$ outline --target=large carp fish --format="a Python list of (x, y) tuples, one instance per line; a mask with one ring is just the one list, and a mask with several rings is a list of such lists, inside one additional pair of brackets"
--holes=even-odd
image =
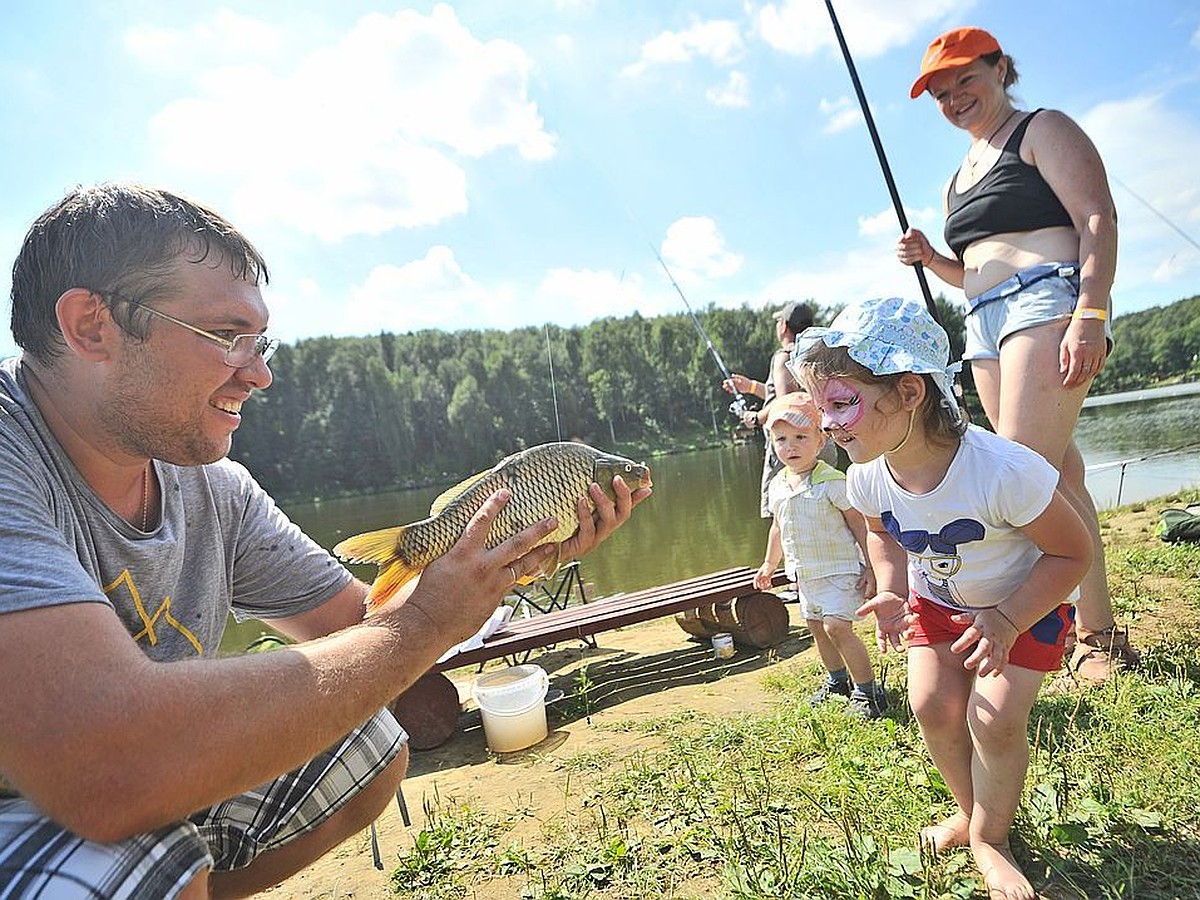
[(535, 446), (509, 456), (489, 470), (469, 477), (435, 499), (428, 518), (415, 523), (364, 533), (345, 539), (334, 547), (335, 554), (351, 563), (375, 563), (380, 569), (366, 599), (367, 612), (373, 612), (390, 599), (398, 590), (458, 541), (471, 518), (494, 491), (506, 487), (512, 495), (494, 522), (485, 543), (491, 548), (547, 516), (554, 516), (560, 525), (539, 543), (562, 542), (579, 529), (577, 498), (588, 497), (588, 486), (594, 481), (615, 501), (612, 479), (620, 476), (632, 490), (651, 485), (649, 467), (577, 442), (558, 442)]

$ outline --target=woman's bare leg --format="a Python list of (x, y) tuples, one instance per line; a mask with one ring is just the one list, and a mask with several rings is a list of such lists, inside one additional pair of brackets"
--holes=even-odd
[[(1064, 390), (1058, 367), (1058, 348), (1066, 323), (1056, 322), (1011, 334), (1001, 346), (999, 360), (972, 360), (973, 377), (985, 412), (995, 432), (1034, 449), (1061, 472), (1060, 488), (1087, 527), (1093, 546), (1093, 563), (1081, 584), (1077, 607), (1076, 630), (1081, 638), (1113, 628), (1114, 622), (1098, 519), (1094, 503), (1084, 483), (1084, 464), (1072, 435), (1090, 383)], [(1096, 681), (1106, 677), (1109, 669), (1108, 656), (1103, 655), (1086, 675)]]

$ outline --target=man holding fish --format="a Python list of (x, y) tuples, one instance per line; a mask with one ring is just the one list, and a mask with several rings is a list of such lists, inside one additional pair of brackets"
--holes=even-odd
[[(514, 582), (591, 549), (625, 521), (650, 490), (644, 466), (603, 485), (587, 482), (572, 511), (579, 524), (565, 531), (564, 513), (522, 518), (503, 531), (497, 523), (522, 488), (518, 479), (480, 496), (444, 553), (421, 561), (422, 571), (364, 617), (368, 588), (290, 522), (244, 468), (226, 458), (245, 400), (272, 382), (267, 360), (278, 344), (266, 336), (268, 312), (260, 292), (269, 275), (260, 253), (219, 214), (168, 192), (125, 183), (76, 188), (34, 222), (13, 269), (12, 329), (23, 355), (0, 363), (0, 713), (0, 896), (174, 897), (247, 896), (285, 879), (372, 822), (393, 796), (407, 765), (406, 734), (382, 707), (421, 676), (445, 649), (476, 633)], [(270, 653), (218, 658), (219, 643), (229, 612), (264, 619), (298, 643)]]

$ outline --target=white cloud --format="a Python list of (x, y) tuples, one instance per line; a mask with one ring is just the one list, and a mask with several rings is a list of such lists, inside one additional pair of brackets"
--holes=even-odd
[(654, 66), (685, 63), (697, 58), (706, 59), (717, 66), (726, 67), (736, 64), (744, 55), (745, 47), (738, 23), (731, 20), (709, 20), (696, 23), (683, 31), (665, 31), (645, 43), (638, 61), (626, 67), (622, 73), (629, 77), (638, 77)]
[[(919, 35), (925, 35), (931, 24), (946, 19), (951, 12), (961, 14), (974, 5), (970, 0), (912, 0), (902, 3), (891, 0), (856, 0), (852, 3), (842, 3), (836, 10), (839, 24), (853, 57), (874, 58), (894, 47), (906, 45)], [(769, 45), (784, 53), (800, 56), (810, 56), (827, 47), (840, 54), (825, 5), (811, 0), (783, 0), (778, 3), (769, 3), (752, 12), (757, 34)]]
[(1198, 28), (1193, 34), (1190, 42), (1192, 47), (1200, 49), (1200, 28)]
[(725, 240), (714, 220), (708, 217), (684, 217), (669, 225), (660, 252), (680, 282), (712, 278), (724, 278), (739, 272), (743, 262), (742, 256), (725, 248)]
[(706, 98), (716, 106), (725, 107), (747, 107), (750, 103), (750, 87), (748, 77), (742, 72), (736, 70), (730, 72), (726, 83), (719, 87), (709, 89), (706, 93)]
[(160, 69), (185, 71), (197, 65), (197, 60), (225, 57), (231, 59), (264, 59), (283, 48), (286, 38), (284, 28), (222, 8), (212, 18), (182, 29), (174, 29), (142, 24), (132, 26), (124, 32), (123, 41), (126, 50), (144, 63)]
[(478, 158), (510, 147), (531, 163), (548, 159), (555, 154), (555, 138), (545, 130), (536, 104), (527, 97), (532, 62), (521, 48), (506, 40), (481, 41), (466, 30), (450, 7), (439, 3), (427, 17), (408, 9), (393, 15), (372, 14), (308, 54), (288, 71), (276, 75), (262, 65), (218, 66), (196, 78), (195, 95), (169, 104), (152, 119), (149, 135), (163, 164), (190, 175), (215, 174), (237, 183), (233, 212), (243, 219), (266, 216), (329, 240), (435, 223), (466, 210), (466, 176), (455, 156)]
[[(384, 330), (404, 332), (429, 328), (462, 327), (513, 327), (512, 317), (507, 311), (515, 305), (511, 293), (504, 289), (491, 289), (477, 282), (461, 268), (450, 247), (434, 246), (421, 258), (402, 265), (381, 265), (372, 270), (362, 284), (352, 289), (348, 306), (338, 318), (339, 334), (363, 334)], [(460, 323), (456, 326), (447, 326), (452, 322)]]
[[(1114, 299), (1119, 304), (1124, 289), (1134, 289), (1148, 281), (1179, 285), (1179, 297), (1194, 293), (1194, 273), (1200, 270), (1200, 253), (1191, 242), (1200, 240), (1200, 182), (1196, 180), (1193, 148), (1200, 145), (1200, 131), (1193, 117), (1170, 108), (1168, 95), (1151, 94), (1100, 104), (1078, 119), (1097, 147), (1106, 166), (1119, 215), (1120, 245)], [(1181, 229), (1191, 240), (1185, 239), (1173, 229)]]
[(834, 134), (848, 129), (865, 120), (857, 103), (846, 96), (842, 96), (833, 101), (822, 99), (819, 104), (819, 112), (828, 119), (822, 130), (824, 134)]
[(589, 269), (579, 270), (560, 268), (549, 271), (538, 286), (533, 298), (534, 308), (545, 311), (544, 319), (564, 326), (583, 325), (602, 317), (624, 317), (638, 312), (645, 316), (654, 316), (675, 310), (664, 301), (666, 294), (661, 292), (656, 296), (647, 295), (640, 275), (617, 275), (610, 271)]

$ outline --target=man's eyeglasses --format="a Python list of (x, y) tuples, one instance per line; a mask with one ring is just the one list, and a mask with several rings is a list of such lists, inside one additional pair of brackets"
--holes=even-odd
[(257, 356), (261, 356), (264, 362), (268, 361), (279, 347), (280, 341), (262, 334), (240, 334), (227, 339), (163, 312), (151, 306), (114, 294), (108, 294), (112, 299), (138, 307), (153, 315), (187, 329), (225, 349), (224, 363), (230, 367), (241, 368), (251, 364)]

